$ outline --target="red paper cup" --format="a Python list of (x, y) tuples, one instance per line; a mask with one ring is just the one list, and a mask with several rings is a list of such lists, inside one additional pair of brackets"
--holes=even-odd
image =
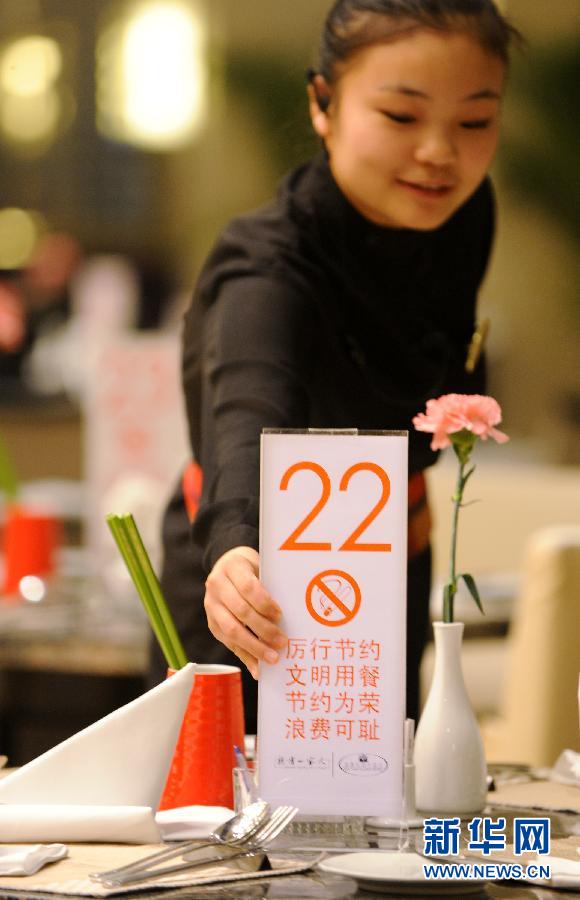
[(235, 765), (234, 745), (243, 748), (245, 732), (241, 672), (237, 667), (218, 665), (200, 665), (196, 667), (193, 687), (185, 714), (181, 730), (160, 805), (160, 810), (191, 805), (204, 805), (233, 807), (232, 771)]
[(5, 564), (3, 592), (8, 595), (17, 593), (22, 578), (31, 575), (43, 577), (52, 574), (55, 568), (56, 551), (60, 541), (60, 522), (53, 516), (23, 509), (19, 507), (8, 508), (4, 531), (4, 556)]

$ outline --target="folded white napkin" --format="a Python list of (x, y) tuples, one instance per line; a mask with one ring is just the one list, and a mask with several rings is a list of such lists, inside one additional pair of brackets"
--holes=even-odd
[(151, 807), (122, 806), (7, 804), (0, 806), (0, 843), (11, 843), (22, 841), (50, 841), (85, 842), (100, 841), (108, 843), (160, 843), (161, 837)]
[(580, 787), (580, 754), (570, 749), (563, 751), (549, 773), (550, 780), (565, 784), (572, 785)]
[(0, 848), (0, 875), (23, 876), (33, 875), (41, 868), (48, 863), (64, 858), (68, 855), (68, 848), (63, 844), (55, 844), (15, 845), (10, 847)]
[(189, 664), (173, 676), (135, 700), (76, 734), (0, 781), (0, 803), (55, 805), (138, 806), (157, 808), (163, 789), (193, 683), (195, 666)]
[(573, 860), (560, 857), (544, 856), (534, 861), (540, 865), (550, 865), (551, 869), (551, 878), (548, 880), (535, 880), (533, 883), (540, 885), (545, 885), (554, 888), (571, 889), (580, 888), (580, 857), (578, 862)]
[(156, 814), (155, 819), (163, 840), (191, 840), (199, 838), (206, 838), (218, 827), (234, 815), (234, 811), (225, 807), (199, 806), (187, 806), (161, 811)]
[(153, 814), (159, 803), (193, 684), (195, 665), (189, 664), (173, 676), (147, 693), (83, 730), (0, 781), (0, 842), (97, 841), (136, 843), (157, 842), (160, 838)]

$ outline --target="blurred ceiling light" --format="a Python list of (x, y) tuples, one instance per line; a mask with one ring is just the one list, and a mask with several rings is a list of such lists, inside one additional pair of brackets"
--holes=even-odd
[(40, 35), (29, 35), (15, 40), (6, 46), (0, 57), (0, 129), (4, 138), (20, 146), (19, 150), (27, 152), (41, 152), (47, 148), (56, 134), (61, 122), (62, 105), (59, 81), (63, 66), (63, 59), (60, 45), (55, 39)]
[(36, 244), (39, 233), (38, 219), (32, 212), (17, 208), (5, 208), (0, 210), (0, 269), (17, 269), (23, 266), (28, 260)]
[(55, 92), (51, 91), (45, 95), (24, 98), (4, 97), (0, 107), (0, 124), (5, 136), (19, 142), (28, 143), (34, 143), (46, 140), (56, 132), (60, 117), (61, 105), (59, 97)]
[(49, 91), (55, 81), (59, 77), (62, 67), (62, 56), (58, 43), (53, 39), (42, 36), (28, 36), (15, 41), (7, 47), (2, 56), (0, 64), (0, 86), (4, 92), (13, 96), (24, 97), (39, 96)]
[(149, 150), (171, 150), (189, 141), (200, 127), (204, 118), (206, 93), (205, 28), (188, 0), (142, 0), (129, 6), (124, 19), (105, 31), (98, 46), (97, 87), (98, 126), (108, 136)]

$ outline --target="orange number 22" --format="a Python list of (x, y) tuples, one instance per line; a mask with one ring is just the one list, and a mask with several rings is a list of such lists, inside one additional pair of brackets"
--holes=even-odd
[[(317, 463), (304, 461), (291, 466), (283, 475), (279, 490), (286, 491), (293, 476), (300, 471), (311, 471), (321, 480), (322, 492), (320, 498), (312, 509), (280, 547), (281, 550), (323, 551), (332, 549), (330, 542), (316, 542), (298, 541), (298, 539), (319, 514), (327, 504), (331, 494), (331, 480), (326, 470)], [(386, 505), (390, 497), (390, 480), (386, 472), (377, 463), (363, 462), (354, 465), (345, 472), (339, 486), (340, 491), (347, 491), (352, 476), (361, 471), (373, 472), (380, 480), (382, 487), (381, 497), (375, 506), (340, 547), (339, 551), (391, 552), (391, 544), (358, 542), (360, 537), (377, 517)]]
[(283, 491), (287, 490), (290, 479), (297, 471), (308, 470), (314, 472), (320, 479), (322, 483), (322, 493), (320, 499), (311, 511), (285, 541), (279, 549), (284, 550), (331, 550), (331, 544), (327, 542), (298, 542), (297, 539), (318, 515), (327, 503), (331, 493), (331, 483), (329, 475), (323, 467), (316, 463), (310, 462), (299, 462), (288, 469), (282, 478), (280, 488)]
[(390, 496), (390, 480), (386, 472), (376, 464), (368, 462), (363, 462), (353, 466), (344, 474), (340, 484), (340, 491), (346, 491), (353, 475), (361, 471), (370, 471), (378, 476), (382, 485), (382, 494), (377, 504), (346, 540), (339, 549), (345, 551), (391, 552), (391, 544), (371, 543), (357, 543), (358, 539), (379, 514), (386, 505)]

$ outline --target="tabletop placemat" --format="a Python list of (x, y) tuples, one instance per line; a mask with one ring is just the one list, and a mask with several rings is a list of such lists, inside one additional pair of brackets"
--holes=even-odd
[(107, 888), (90, 880), (89, 874), (119, 867), (147, 856), (160, 849), (160, 845), (143, 845), (137, 848), (112, 844), (70, 844), (68, 858), (47, 866), (33, 876), (17, 877), (0, 877), (0, 896), (5, 892), (40, 893), (95, 897), (107, 897), (139, 891), (148, 891), (152, 889), (185, 887), (209, 884), (216, 882), (234, 882), (302, 873), (312, 867), (319, 859), (314, 859), (307, 862), (295, 859), (282, 859), (269, 855), (273, 868), (262, 872), (244, 872), (240, 869), (232, 871), (232, 865), (206, 867), (157, 879), (115, 888)]
[(517, 807), (558, 812), (580, 813), (580, 788), (549, 781), (531, 781), (522, 783), (509, 783), (499, 784), (496, 790), (488, 793), (488, 803), (494, 806)]

